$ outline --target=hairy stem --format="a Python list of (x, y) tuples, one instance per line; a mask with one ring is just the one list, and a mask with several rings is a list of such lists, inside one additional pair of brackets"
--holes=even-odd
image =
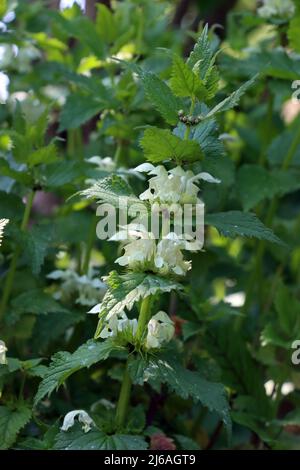
[[(122, 429), (124, 426), (130, 400), (130, 396), (132, 384), (128, 369), (128, 363), (127, 361), (120, 392), (117, 406), (116, 413), (115, 421), (117, 429)], [(136, 338), (139, 343), (142, 340), (146, 326), (148, 322), (151, 312), (151, 296), (147, 296), (149, 297), (144, 298), (142, 302), (139, 316)]]
[[(2, 321), (4, 317), (7, 305), (12, 291), (15, 274), (19, 257), (21, 253), (21, 249), (19, 244), (15, 249), (10, 265), (4, 286), (0, 307), (0, 321)], [(25, 232), (28, 224), (32, 206), (35, 193), (33, 189), (28, 195), (26, 204), (20, 229)]]

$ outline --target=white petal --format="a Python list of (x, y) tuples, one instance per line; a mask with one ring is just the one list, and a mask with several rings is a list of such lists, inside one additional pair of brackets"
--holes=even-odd
[(142, 172), (148, 173), (154, 169), (156, 167), (149, 163), (144, 163), (137, 166), (137, 167), (133, 169), (133, 171)]
[(217, 183), (217, 184), (221, 182), (222, 181), (218, 179), (213, 177), (213, 176), (206, 172), (203, 172), (196, 176), (200, 177), (198, 178), (204, 180), (210, 183)]
[(95, 305), (92, 309), (87, 312), (89, 314), (98, 314), (100, 312), (101, 304), (100, 302), (99, 304)]
[(91, 428), (91, 427), (94, 423), (92, 419), (85, 410), (75, 410), (66, 414), (61, 429), (62, 431), (66, 431), (71, 427), (74, 425), (74, 421), (76, 416), (78, 416), (79, 422), (83, 424), (82, 428), (84, 432), (88, 432)]

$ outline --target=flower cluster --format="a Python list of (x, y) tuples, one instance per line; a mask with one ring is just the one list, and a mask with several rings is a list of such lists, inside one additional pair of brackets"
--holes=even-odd
[(191, 266), (190, 262), (185, 260), (181, 250), (185, 247), (185, 240), (180, 239), (176, 234), (172, 232), (168, 234), (161, 240), (157, 242), (151, 232), (146, 231), (145, 227), (141, 225), (137, 226), (133, 224), (128, 226), (124, 227), (125, 230), (119, 232), (110, 239), (115, 241), (130, 240), (124, 247), (124, 254), (115, 261), (121, 266), (126, 266), (133, 271), (150, 271), (164, 276), (169, 275), (176, 275), (181, 276), (185, 275)]
[(47, 275), (48, 278), (56, 281), (61, 281), (59, 288), (54, 294), (54, 298), (65, 302), (70, 300), (75, 299), (75, 303), (85, 306), (91, 306), (100, 301), (103, 297), (107, 286), (96, 276), (92, 269), (88, 274), (80, 276), (77, 272), (71, 269), (66, 270), (56, 270)]
[(263, 5), (258, 9), (258, 13), (262, 18), (269, 19), (275, 18), (284, 19), (288, 19), (292, 18), (295, 12), (295, 6), (292, 0), (263, 0)]
[(147, 200), (151, 202), (158, 202), (164, 204), (171, 204), (175, 203), (182, 204), (194, 204), (201, 201), (197, 197), (199, 190), (199, 188), (196, 183), (201, 179), (210, 183), (220, 183), (220, 180), (215, 178), (207, 172), (202, 172), (196, 175), (191, 170), (185, 171), (182, 167), (178, 166), (168, 171), (163, 165), (155, 166), (148, 163), (144, 163), (135, 168), (135, 171), (139, 172), (143, 172), (153, 176), (149, 181), (149, 188), (139, 196), (141, 200)]
[(99, 336), (104, 339), (111, 337), (115, 337), (121, 334), (125, 335), (132, 338), (135, 336), (137, 329), (137, 319), (128, 319), (127, 315), (122, 311), (116, 315), (112, 316), (103, 328)]
[(161, 347), (172, 339), (174, 335), (175, 329), (174, 323), (166, 313), (162, 311), (157, 312), (150, 320), (148, 324), (148, 331), (145, 344), (146, 349), (156, 349)]

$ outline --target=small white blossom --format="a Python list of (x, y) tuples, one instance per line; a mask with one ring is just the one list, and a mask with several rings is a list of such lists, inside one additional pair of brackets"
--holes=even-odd
[(86, 0), (60, 0), (60, 6), (59, 4), (60, 10), (63, 10), (67, 8), (71, 8), (74, 4), (78, 4), (79, 7), (84, 11), (85, 11), (86, 4)]
[(5, 104), (8, 99), (9, 95), (9, 91), (8, 89), (10, 81), (9, 76), (2, 72), (0, 72), (0, 102), (1, 104)]
[(164, 311), (160, 311), (151, 318), (148, 324), (148, 331), (146, 339), (145, 347), (148, 349), (156, 348), (160, 348), (164, 344), (168, 342), (173, 338), (175, 330), (174, 324), (168, 315)]
[(4, 229), (7, 224), (10, 221), (7, 219), (0, 219), (0, 245), (1, 247), (3, 235)]
[(266, 19), (277, 18), (284, 19), (288, 19), (292, 18), (295, 12), (295, 6), (292, 0), (263, 0), (263, 6), (257, 9), (259, 16)]
[(116, 315), (112, 316), (102, 330), (99, 336), (104, 339), (111, 337), (116, 337), (119, 333), (127, 331), (134, 337), (136, 333), (137, 329), (137, 319), (129, 319), (125, 313), (126, 312), (121, 312)]
[(115, 171), (116, 167), (116, 165), (115, 161), (113, 161), (111, 157), (108, 157), (102, 158), (99, 156), (94, 156), (87, 159), (87, 162), (91, 163), (97, 166), (97, 169), (109, 172)]
[(4, 342), (5, 341), (0, 340), (0, 364), (4, 365), (7, 364), (6, 354), (7, 350), (7, 348)]
[(191, 265), (190, 261), (185, 261), (181, 250), (186, 248), (186, 241), (180, 238), (173, 232), (166, 235), (157, 243), (152, 233), (147, 231), (142, 225), (132, 224), (127, 226), (127, 230), (121, 231), (110, 239), (113, 240), (124, 240), (129, 238), (130, 241), (124, 246), (124, 255), (118, 258), (115, 262), (122, 266), (128, 266), (130, 269), (138, 271), (152, 270), (154, 272), (164, 275), (170, 274), (183, 275), (190, 269)]
[(64, 418), (63, 424), (61, 428), (60, 428), (62, 431), (66, 431), (73, 426), (75, 422), (75, 419), (78, 415), (78, 420), (82, 425), (82, 429), (86, 434), (91, 429), (94, 424), (94, 422), (87, 412), (83, 410), (75, 410), (66, 414)]
[(148, 200), (152, 202), (157, 202), (169, 204), (177, 203), (181, 204), (194, 203), (198, 201), (197, 196), (199, 189), (196, 183), (197, 181), (202, 180), (212, 183), (220, 183), (220, 181), (212, 176), (208, 173), (202, 172), (196, 175), (190, 170), (186, 171), (179, 166), (173, 169), (168, 171), (164, 166), (160, 165), (156, 167), (149, 163), (145, 163), (138, 166), (134, 171), (139, 172), (143, 172), (154, 176), (149, 179), (149, 188), (139, 196), (141, 200)]
[(54, 296), (58, 300), (67, 301), (75, 297), (75, 302), (84, 306), (91, 306), (98, 302), (102, 299), (106, 289), (106, 285), (97, 277), (91, 269), (88, 274), (80, 276), (76, 271), (69, 269), (65, 270), (57, 270), (52, 272), (46, 276), (50, 279), (63, 281), (62, 282)]

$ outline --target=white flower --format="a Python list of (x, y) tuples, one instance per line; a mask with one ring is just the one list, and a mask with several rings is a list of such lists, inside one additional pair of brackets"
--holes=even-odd
[(160, 311), (152, 317), (148, 324), (148, 331), (146, 339), (145, 347), (148, 349), (156, 348), (160, 348), (164, 344), (168, 342), (173, 338), (175, 330), (174, 324), (168, 315), (164, 311)]
[(138, 166), (134, 171), (147, 173), (155, 176), (149, 179), (149, 188), (139, 196), (141, 200), (148, 200), (153, 202), (157, 202), (170, 204), (175, 203), (183, 204), (188, 203), (195, 203), (198, 201), (197, 196), (200, 188), (195, 183), (200, 180), (204, 180), (211, 183), (220, 183), (220, 180), (216, 179), (208, 173), (202, 172), (196, 175), (191, 170), (185, 171), (182, 167), (178, 166), (171, 170), (167, 171), (164, 166), (160, 165), (156, 167), (148, 163), (146, 163)]
[(111, 337), (116, 337), (119, 333), (124, 332), (128, 332), (134, 337), (136, 333), (137, 329), (137, 319), (128, 319), (127, 315), (123, 312), (121, 312), (116, 315), (112, 316), (102, 330), (99, 336), (104, 339)]
[(7, 364), (6, 354), (7, 350), (7, 348), (4, 342), (5, 341), (0, 340), (0, 364), (4, 365)]
[(69, 269), (65, 270), (57, 270), (50, 273), (47, 277), (54, 280), (61, 280), (62, 282), (58, 291), (53, 295), (57, 300), (68, 301), (74, 298), (76, 303), (85, 306), (91, 306), (98, 302), (102, 299), (106, 289), (106, 285), (97, 277), (95, 277), (94, 271), (90, 270), (88, 274), (81, 276), (73, 270)]
[(190, 261), (185, 261), (181, 250), (186, 247), (186, 243), (185, 239), (181, 239), (173, 232), (166, 235), (157, 243), (152, 233), (147, 231), (142, 225), (132, 224), (125, 227), (128, 230), (123, 230), (111, 238), (111, 240), (133, 240), (124, 245), (124, 255), (118, 258), (115, 262), (122, 266), (127, 266), (131, 269), (137, 271), (144, 271), (149, 270), (164, 275), (170, 274), (169, 273), (184, 276), (191, 266)]
[(63, 10), (67, 8), (71, 8), (75, 3), (78, 4), (80, 8), (85, 12), (86, 0), (60, 0), (60, 6), (59, 4), (60, 10)]
[(3, 235), (4, 229), (7, 224), (10, 221), (7, 219), (0, 219), (0, 245), (1, 247)]
[(0, 72), (0, 102), (1, 104), (5, 104), (9, 96), (9, 91), (8, 89), (10, 81), (9, 76), (2, 72)]
[(115, 171), (116, 167), (116, 163), (113, 161), (111, 157), (108, 157), (102, 158), (99, 156), (94, 156), (87, 159), (87, 162), (91, 163), (97, 166), (98, 167), (97, 169), (109, 172)]
[(274, 17), (288, 19), (292, 18), (295, 12), (295, 6), (292, 0), (263, 0), (263, 5), (257, 10), (259, 15), (263, 18), (269, 19)]
[(75, 410), (66, 414), (64, 418), (63, 424), (61, 428), (59, 428), (63, 431), (66, 431), (73, 426), (75, 421), (75, 417), (78, 416), (78, 420), (82, 425), (82, 430), (86, 433), (91, 429), (94, 424), (94, 422), (87, 412), (83, 410)]

